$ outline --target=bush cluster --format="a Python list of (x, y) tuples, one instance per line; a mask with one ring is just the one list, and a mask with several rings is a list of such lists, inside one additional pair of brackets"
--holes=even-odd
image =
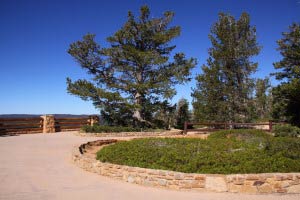
[(262, 130), (250, 129), (233, 129), (231, 130), (223, 130), (215, 132), (207, 137), (210, 139), (224, 139), (229, 138), (244, 139), (244, 140), (256, 138), (270, 138), (271, 136), (271, 135)]
[(300, 128), (287, 124), (283, 124), (285, 125), (275, 125), (273, 129), (274, 136), (277, 137), (296, 137), (300, 136)]
[(292, 138), (272, 137), (268, 134), (261, 131), (249, 130), (235, 130), (233, 131), (223, 131), (214, 133), (206, 140), (191, 138), (153, 138), (139, 139), (121, 142), (105, 147), (97, 153), (97, 158), (103, 162), (147, 168), (170, 170), (189, 173), (213, 173), (220, 174), (243, 173), (289, 172), (300, 172), (300, 138)]
[(119, 132), (138, 132), (142, 130), (139, 128), (130, 127), (114, 126), (95, 125), (93, 126), (87, 125), (82, 127), (82, 131), (88, 133), (102, 133)]

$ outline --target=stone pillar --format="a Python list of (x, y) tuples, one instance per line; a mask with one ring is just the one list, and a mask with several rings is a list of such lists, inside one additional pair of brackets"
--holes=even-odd
[(43, 118), (43, 133), (54, 133), (55, 131), (55, 123), (54, 116), (52, 115), (44, 115), (40, 117)]
[(269, 120), (269, 130), (271, 133), (273, 128), (273, 124), (272, 120)]
[(93, 126), (94, 125), (98, 125), (99, 123), (99, 117), (97, 115), (94, 115), (90, 116), (89, 122), (91, 123), (89, 125)]
[(188, 122), (186, 120), (184, 123), (184, 129), (183, 134), (187, 134), (188, 124)]
[(0, 135), (5, 134), (5, 132), (6, 130), (1, 128), (3, 125), (1, 122), (0, 125)]

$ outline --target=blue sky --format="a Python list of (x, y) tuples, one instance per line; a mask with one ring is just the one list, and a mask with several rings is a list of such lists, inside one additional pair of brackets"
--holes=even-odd
[[(80, 114), (89, 114), (98, 113), (90, 102), (83, 101), (77, 97), (69, 95), (66, 91), (66, 77), (70, 77), (74, 80), (80, 78), (87, 78), (87, 76), (67, 53), (69, 44), (80, 39), (86, 32), (95, 33), (97, 41), (103, 46), (107, 46), (106, 37), (111, 35), (123, 25), (126, 20), (127, 13), (130, 9), (136, 14), (141, 6), (147, 4), (151, 10), (151, 16), (156, 17), (161, 16), (164, 11), (171, 10), (176, 14), (172, 24), (182, 26), (182, 35), (173, 42), (177, 45), (176, 51), (185, 52), (187, 56), (197, 58), (199, 64), (193, 71), (193, 78), (200, 72), (200, 67), (207, 58), (207, 49), (211, 46), (208, 37), (210, 28), (217, 19), (219, 12), (227, 12), (238, 18), (243, 11), (250, 13), (251, 19), (251, 24), (257, 27), (258, 43), (264, 47), (259, 55), (253, 59), (259, 63), (259, 67), (255, 77), (264, 77), (274, 71), (272, 63), (279, 60), (280, 56), (276, 49), (276, 40), (281, 39), (281, 32), (286, 31), (291, 23), (300, 21), (300, 0), (212, 0), (208, 1), (202, 0), (122, 0), (116, 1), (92, 0), (34, 0), (0, 0), (0, 23), (1, 27), (0, 36), (0, 114), (49, 114), (53, 113)], [(188, 84), (176, 87), (178, 94), (171, 100), (176, 103), (179, 98), (184, 97), (190, 100), (191, 89), (196, 83), (192, 81)], [(273, 84), (277, 83), (272, 79)]]

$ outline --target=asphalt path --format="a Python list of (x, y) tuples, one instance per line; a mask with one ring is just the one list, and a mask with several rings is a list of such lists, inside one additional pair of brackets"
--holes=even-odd
[(102, 138), (85, 137), (75, 136), (73, 133), (66, 133), (44, 134), (30, 134), (15, 136), (0, 137), (0, 199), (7, 200), (13, 199), (32, 200), (38, 199), (43, 200), (61, 199), (62, 200), (125, 200), (152, 200), (156, 199), (163, 200), (214, 200), (218, 199), (227, 200), (250, 200), (254, 199), (263, 200), (300, 200), (300, 195), (280, 195), (276, 194), (268, 195), (255, 195), (222, 193), (212, 193), (192, 191), (178, 191), (165, 189), (146, 187), (115, 180), (85, 171), (72, 163), (71, 156), (73, 148), (88, 141), (96, 140)]

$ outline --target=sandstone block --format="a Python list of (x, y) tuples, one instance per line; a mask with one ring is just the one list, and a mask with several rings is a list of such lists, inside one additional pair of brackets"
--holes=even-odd
[(242, 185), (238, 185), (230, 184), (231, 185), (227, 188), (229, 188), (228, 191), (231, 192), (237, 193), (238, 192), (241, 190)]
[(238, 185), (243, 185), (245, 180), (244, 178), (239, 178), (241, 177), (234, 179), (232, 182), (233, 184)]
[(159, 175), (159, 174), (158, 170), (150, 170), (148, 173), (151, 175)]
[(168, 185), (168, 188), (173, 189), (179, 189), (179, 186), (177, 185)]
[(195, 180), (205, 180), (205, 176), (203, 175), (196, 175), (194, 176)]
[(137, 171), (137, 172), (142, 173), (146, 172), (146, 170), (142, 168), (139, 168)]
[(180, 180), (184, 179), (184, 174), (182, 173), (176, 173), (174, 176), (174, 177), (176, 180)]
[(161, 171), (159, 171), (159, 176), (166, 176), (168, 174), (164, 171), (159, 170)]
[(167, 184), (167, 180), (163, 179), (158, 179), (158, 184), (161, 186), (166, 186)]
[(266, 183), (258, 187), (259, 194), (260, 193), (272, 193), (273, 191), (272, 186), (269, 184)]
[(145, 181), (144, 179), (143, 185), (148, 186), (155, 186), (156, 184), (152, 181), (146, 179)]
[(279, 193), (287, 193), (288, 190), (284, 188), (279, 188), (281, 189), (277, 189), (276, 192)]
[(258, 192), (257, 187), (253, 186), (247, 186), (245, 185), (241, 187), (240, 192), (245, 193), (252, 194), (256, 194)]
[(300, 193), (300, 185), (293, 185), (288, 188), (287, 189), (287, 193)]
[(171, 176), (168, 175), (164, 178), (168, 180), (173, 180), (174, 178), (175, 177)]
[(281, 181), (281, 186), (282, 188), (286, 188), (290, 186), (289, 181), (283, 181), (282, 183)]
[(205, 184), (205, 188), (209, 190), (220, 192), (224, 192), (228, 191), (226, 182), (225, 181), (224, 177), (219, 177), (207, 176), (206, 179)]
[(135, 177), (134, 177), (130, 175), (127, 177), (127, 182), (131, 183), (135, 183)]
[(259, 176), (257, 175), (256, 175), (250, 174), (252, 175), (247, 175), (246, 178), (246, 180), (259, 180)]

